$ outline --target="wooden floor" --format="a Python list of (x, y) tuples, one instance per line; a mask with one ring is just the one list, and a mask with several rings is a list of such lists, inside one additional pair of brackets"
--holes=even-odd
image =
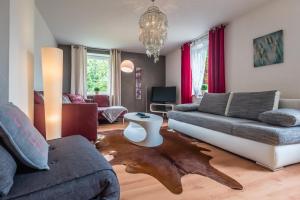
[[(212, 150), (206, 154), (213, 156), (211, 164), (216, 168), (235, 179), (244, 186), (244, 190), (238, 191), (230, 189), (205, 177), (197, 175), (190, 175), (183, 177), (182, 181), (183, 185), (183, 193), (179, 195), (175, 195), (171, 193), (166, 189), (155, 179), (150, 176), (142, 174), (129, 174), (124, 171), (125, 167), (123, 166), (113, 166), (116, 172), (121, 186), (121, 199), (124, 200), (226, 200), (230, 199), (235, 200), (300, 200), (300, 164), (290, 166), (276, 172), (272, 172), (262, 167), (257, 165), (253, 162), (207, 144), (204, 143), (200, 146)], [(112, 125), (108, 124), (99, 126), (99, 132), (108, 130), (121, 129), (127, 126), (121, 123), (117, 123)]]

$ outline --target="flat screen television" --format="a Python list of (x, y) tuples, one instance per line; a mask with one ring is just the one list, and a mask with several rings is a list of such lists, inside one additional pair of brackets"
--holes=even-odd
[(175, 103), (176, 101), (176, 87), (152, 87), (152, 91), (151, 100), (153, 103)]

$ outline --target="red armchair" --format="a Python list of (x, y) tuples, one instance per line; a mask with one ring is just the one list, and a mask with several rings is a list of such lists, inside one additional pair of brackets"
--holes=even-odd
[[(103, 115), (103, 113), (106, 108), (113, 108), (111, 107), (110, 107), (110, 103), (109, 96), (107, 95), (92, 95), (94, 96), (89, 96), (89, 98), (91, 101), (92, 102), (97, 103), (98, 109), (98, 120), (101, 121), (107, 121), (107, 120)], [(124, 111), (120, 114), (119, 119), (123, 119), (125, 114), (128, 112), (126, 108), (124, 108)]]
[[(97, 127), (98, 123), (97, 118), (98, 120), (97, 103), (88, 103), (76, 104), (70, 103), (68, 104), (63, 104), (62, 109), (62, 137), (74, 135), (81, 135), (92, 141), (96, 141), (97, 137)], [(45, 138), (45, 114), (43, 100), (39, 93), (35, 91), (34, 97), (35, 101), (34, 106), (34, 125), (42, 134)]]
[(98, 107), (109, 107), (110, 105), (109, 96), (107, 95), (93, 95), (95, 96), (91, 96), (91, 97), (93, 101), (93, 102), (97, 103)]

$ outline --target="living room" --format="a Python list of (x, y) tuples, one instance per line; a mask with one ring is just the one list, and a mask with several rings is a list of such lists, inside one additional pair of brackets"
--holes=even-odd
[(23, 200), (48, 199), (165, 199), (299, 199), (300, 157), (300, 85), (298, 61), (300, 27), (296, 25), (300, 10), (300, 0), (229, 0), (225, 1), (209, 0), (125, 0), (115, 1), (93, 0), (1, 0), (0, 9), (0, 200), (13, 199)]

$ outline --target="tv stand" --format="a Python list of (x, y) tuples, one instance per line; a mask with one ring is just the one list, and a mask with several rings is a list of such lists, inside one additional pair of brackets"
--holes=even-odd
[(167, 103), (151, 103), (150, 106), (150, 111), (153, 113), (158, 113), (163, 115), (161, 116), (166, 116), (168, 111), (173, 111), (175, 106), (175, 104)]

